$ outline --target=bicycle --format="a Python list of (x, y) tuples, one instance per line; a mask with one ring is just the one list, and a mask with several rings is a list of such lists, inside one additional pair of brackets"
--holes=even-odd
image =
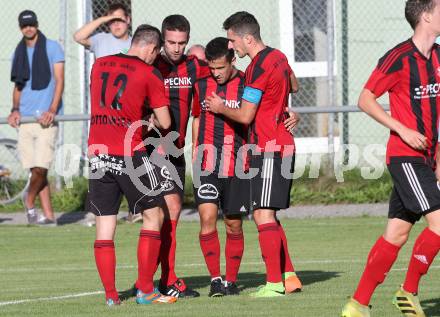
[(17, 140), (0, 136), (0, 205), (4, 205), (11, 204), (22, 198), (29, 185), (30, 179), (30, 172), (22, 167), (17, 148)]

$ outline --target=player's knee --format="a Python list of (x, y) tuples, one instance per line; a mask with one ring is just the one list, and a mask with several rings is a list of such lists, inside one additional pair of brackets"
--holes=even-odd
[(217, 217), (212, 215), (213, 214), (202, 214), (201, 216), (200, 214), (201, 233), (204, 234), (209, 233), (215, 230), (216, 230), (216, 225)]
[(253, 215), (254, 220), (256, 224), (256, 225), (260, 225), (266, 223), (276, 222), (276, 220), (273, 213), (265, 211), (255, 211)]
[(241, 234), (242, 232), (242, 224), (241, 220), (235, 220), (237, 219), (231, 220), (225, 219), (225, 223), (226, 233), (229, 234), (235, 234), (233, 235)]
[(437, 235), (440, 236), (440, 223), (438, 224), (429, 224), (428, 228), (430, 228), (428, 229)]
[(241, 234), (243, 233), (242, 228), (241, 226), (230, 226), (226, 225), (226, 233), (229, 234), (236, 235)]
[(395, 231), (393, 232), (386, 232), (384, 235), (384, 239), (390, 243), (397, 246), (403, 246), (407, 241), (409, 236), (409, 232), (403, 231)]
[(181, 209), (181, 204), (180, 199), (173, 199), (171, 200), (167, 200), (167, 203), (166, 203), (169, 215), (171, 219), (175, 219), (179, 216)]

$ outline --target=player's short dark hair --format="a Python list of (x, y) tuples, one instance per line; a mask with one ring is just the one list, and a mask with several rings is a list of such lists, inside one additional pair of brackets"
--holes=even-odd
[(414, 30), (420, 21), (421, 15), (425, 12), (430, 12), (434, 9), (435, 5), (435, 1), (433, 0), (408, 0), (406, 1), (405, 10), (405, 15), (406, 19)]
[(224, 57), (226, 57), (227, 61), (230, 63), (234, 57), (234, 51), (233, 49), (229, 49), (228, 46), (229, 41), (227, 38), (221, 37), (217, 37), (210, 41), (207, 45), (205, 51), (206, 58), (208, 61), (212, 61), (219, 58)]
[(146, 44), (144, 45), (153, 44), (151, 43), (156, 44), (159, 49), (162, 45), (162, 40), (161, 33), (158, 28), (155, 27), (147, 24), (143, 24), (138, 26), (132, 38), (132, 44), (139, 45)]
[(186, 32), (189, 36), (190, 30), (190, 24), (188, 20), (182, 15), (176, 14), (172, 15), (170, 15), (165, 18), (162, 23), (162, 34), (165, 35), (165, 30), (171, 31), (175, 31)]
[(260, 28), (259, 24), (257, 20), (253, 15), (249, 13), (244, 11), (240, 11), (235, 13), (226, 19), (223, 24), (223, 27), (226, 31), (230, 29), (235, 33), (241, 36), (248, 35), (252, 35), (256, 40), (261, 40), (260, 32)]
[(110, 14), (114, 12), (119, 9), (123, 11), (125, 16), (129, 16), (129, 11), (127, 7), (124, 3), (120, 2), (114, 2), (109, 5), (107, 10), (107, 14)]

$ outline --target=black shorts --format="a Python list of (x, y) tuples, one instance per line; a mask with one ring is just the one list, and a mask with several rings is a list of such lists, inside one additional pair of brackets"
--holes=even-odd
[(250, 165), (251, 169), (249, 173), (253, 173), (253, 169), (258, 169), (258, 174), (254, 177), (251, 180), (252, 209), (269, 209), (278, 210), (288, 208), (290, 204), (290, 193), (292, 185), (292, 179), (294, 170), (295, 156), (287, 156), (282, 158), (280, 153), (278, 152), (269, 155), (264, 153), (260, 155), (252, 155)]
[(397, 218), (413, 224), (419, 220), (423, 216), (433, 211), (440, 209), (440, 186), (436, 178), (433, 168), (425, 162), (424, 158), (410, 157), (391, 157), (388, 169), (392, 177), (394, 186), (390, 198), (388, 219)]
[[(178, 194), (183, 202), (185, 184), (186, 168), (186, 164), (184, 159), (180, 159), (176, 160), (170, 159), (172, 160), (167, 160), (167, 165), (161, 166), (159, 173), (160, 184), (162, 188), (163, 194), (165, 196), (171, 194)], [(176, 180), (177, 177), (181, 184), (180, 186)]]
[[(164, 201), (162, 191), (160, 187), (159, 179), (157, 169), (149, 160), (146, 152), (135, 152), (133, 157), (116, 156), (100, 154), (99, 156), (91, 157), (89, 161), (90, 165), (89, 190), (90, 210), (97, 216), (112, 215), (118, 214), (119, 209), (123, 194), (126, 197), (129, 205), (130, 212), (134, 213), (138, 213), (144, 210), (163, 205)], [(132, 159), (132, 163), (128, 162)]]
[(227, 216), (230, 215), (245, 215), (249, 213), (250, 197), (250, 179), (240, 179), (236, 177), (219, 177), (217, 173), (213, 173), (206, 176), (200, 176), (200, 186), (197, 188), (193, 186), (196, 206), (205, 203), (211, 203), (215, 204), (222, 209), (222, 213)]

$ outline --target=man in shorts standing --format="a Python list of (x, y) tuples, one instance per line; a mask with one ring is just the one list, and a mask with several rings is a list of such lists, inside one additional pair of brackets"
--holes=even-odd
[(159, 72), (151, 65), (159, 52), (161, 45), (161, 35), (159, 30), (149, 25), (141, 25), (135, 32), (131, 46), (127, 54), (119, 54), (98, 58), (92, 69), (91, 78), (91, 102), (92, 108), (89, 141), (89, 151), (91, 170), (89, 185), (90, 204), (92, 211), (96, 216), (96, 239), (94, 245), (94, 250), (96, 265), (104, 287), (107, 305), (111, 306), (120, 304), (115, 284), (115, 274), (116, 262), (114, 240), (118, 211), (122, 195), (126, 197), (132, 213), (143, 213), (143, 222), (138, 245), (138, 272), (136, 301), (138, 304), (169, 303), (175, 302), (175, 298), (161, 295), (153, 286), (153, 278), (157, 265), (161, 242), (160, 233), (163, 217), (160, 207), (163, 202), (156, 169), (148, 157), (142, 138), (142, 126), (141, 121), (147, 114), (147, 109), (151, 108), (155, 116), (156, 124), (159, 128), (168, 129), (171, 123), (168, 107), (168, 102), (165, 96), (162, 78)]
[[(414, 32), (412, 38), (400, 43), (385, 54), (379, 61), (361, 93), (358, 104), (362, 110), (391, 131), (387, 146), (386, 160), (394, 185), (390, 199), (388, 220), (384, 234), (378, 239), (370, 251), (365, 269), (353, 296), (343, 309), (342, 317), (370, 317), (369, 303), (376, 287), (384, 281), (398, 255), (400, 249), (406, 242), (413, 225), (424, 215), (428, 225), (416, 240), (404, 284), (395, 294), (393, 302), (403, 315), (420, 317), (425, 316), (417, 297), (419, 281), (428, 270), (440, 248), (440, 174), (438, 144), (438, 124), (440, 95), (436, 89), (440, 82), (440, 47), (435, 42), (436, 37), (440, 35), (440, 0), (406, 0), (405, 15)], [(388, 92), (390, 101), (391, 115), (384, 111), (375, 99)]]
[(162, 33), (164, 41), (164, 47), (154, 64), (160, 71), (164, 79), (166, 95), (169, 101), (172, 119), (172, 125), (170, 130), (178, 132), (178, 137), (174, 145), (182, 152), (178, 157), (170, 156), (170, 162), (177, 171), (177, 175), (171, 175), (169, 169), (162, 168), (160, 175), (165, 197), (166, 205), (164, 224), (161, 231), (162, 243), (160, 255), (161, 275), (159, 289), (164, 294), (177, 297), (199, 297), (199, 293), (187, 287), (182, 279), (178, 278), (175, 272), (176, 230), (182, 206), (184, 189), (186, 164), (183, 152), (192, 98), (193, 84), (199, 79), (210, 75), (206, 63), (200, 61), (194, 56), (186, 56), (184, 52), (189, 40), (190, 30), (190, 25), (187, 19), (181, 15), (170, 15), (163, 20), (162, 27)]
[[(214, 92), (221, 96), (226, 106), (235, 108), (240, 106), (244, 85), (244, 74), (234, 67), (235, 61), (234, 50), (228, 48), (228, 39), (218, 37), (209, 42), (206, 47), (206, 53), (211, 76), (198, 80), (194, 86), (193, 115), (193, 136), (194, 154), (193, 177), (195, 201), (199, 211), (201, 228), (199, 238), (200, 244), (211, 278), (210, 297), (217, 297), (227, 295), (238, 295), (239, 291), (236, 282), (244, 247), (244, 238), (242, 228), (242, 216), (247, 214), (249, 207), (249, 187), (245, 188), (241, 186), (240, 190), (230, 190), (234, 177), (236, 164), (243, 164), (243, 160), (237, 157), (240, 148), (245, 144), (247, 136), (247, 127), (243, 125), (205, 110), (205, 99)], [(225, 255), (226, 259), (226, 276), (223, 282), (220, 270), (220, 244), (216, 225), (219, 207), (222, 209), (226, 231)]]
[[(60, 44), (55, 41), (46, 38), (44, 34), (39, 30), (37, 16), (33, 11), (26, 10), (20, 13), (18, 20), (20, 29), (23, 36), (14, 53), (11, 75), (11, 80), (15, 84), (13, 92), (13, 106), (7, 122), (12, 126), (18, 128), (18, 148), (23, 167), (31, 170), (31, 175), (29, 188), (23, 199), (29, 224), (50, 225), (57, 225), (52, 207), (48, 177), (48, 170), (54, 158), (55, 145), (58, 132), (58, 124), (54, 122), (55, 115), (63, 111), (62, 95), (64, 88), (64, 53)], [(35, 199), (39, 196), (44, 215), (39, 220), (35, 205)], [(39, 120), (35, 123), (20, 123), (21, 116), (33, 116)]]
[(251, 192), (253, 215), (259, 234), (259, 241), (263, 259), (266, 266), (266, 284), (251, 296), (258, 297), (274, 297), (301, 290), (302, 285), (295, 272), (289, 255), (286, 236), (282, 227), (276, 216), (277, 210), (284, 209), (289, 206), (293, 172), (295, 148), (292, 136), (283, 124), (289, 115), (286, 111), (290, 92), (297, 90), (295, 77), (284, 54), (278, 50), (266, 46), (262, 41), (260, 35), (260, 27), (254, 16), (247, 12), (237, 12), (224, 21), (223, 26), (227, 33), (230, 47), (234, 49), (240, 58), (249, 56), (252, 60), (245, 73), (245, 84), (241, 107), (236, 109), (225, 107), (220, 97), (215, 93), (208, 97), (206, 102), (208, 110), (225, 116), (234, 121), (244, 124), (250, 124), (250, 136), (249, 143), (253, 145), (253, 152), (250, 162), (250, 173), (257, 171), (258, 174), (251, 178)]

